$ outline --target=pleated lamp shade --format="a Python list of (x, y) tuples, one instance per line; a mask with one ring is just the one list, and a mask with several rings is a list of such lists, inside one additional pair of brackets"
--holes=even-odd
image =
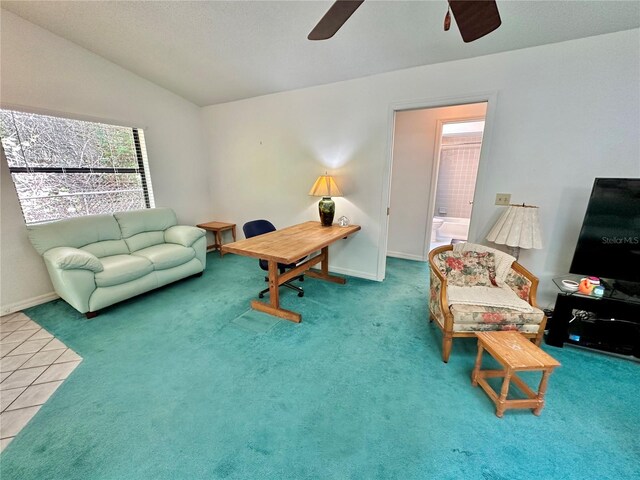
[(520, 205), (509, 205), (495, 224), (485, 239), (498, 244), (528, 249), (542, 249), (541, 233), (538, 214), (538, 207), (534, 206)]
[(342, 193), (336, 184), (333, 178), (329, 175), (322, 175), (319, 176), (309, 192), (309, 196), (332, 197), (341, 197)]

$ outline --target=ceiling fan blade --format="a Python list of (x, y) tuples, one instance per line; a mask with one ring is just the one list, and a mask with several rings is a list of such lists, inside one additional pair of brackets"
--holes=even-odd
[(495, 0), (449, 0), (449, 4), (454, 17), (464, 42), (468, 43), (478, 39), (497, 29), (502, 24)]
[(331, 38), (342, 26), (355, 11), (365, 0), (339, 0), (334, 3), (308, 36), (308, 40), (323, 40)]

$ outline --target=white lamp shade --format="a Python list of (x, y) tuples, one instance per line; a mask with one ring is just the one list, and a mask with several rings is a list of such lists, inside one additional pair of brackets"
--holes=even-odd
[(538, 213), (538, 207), (517, 205), (510, 205), (503, 213), (493, 227), (487, 236), (486, 239), (497, 244), (501, 244), (513, 247), (541, 249), (542, 247), (541, 234)]
[(309, 196), (332, 197), (339, 197), (343, 195), (334, 180), (330, 175), (320, 175), (309, 192)]

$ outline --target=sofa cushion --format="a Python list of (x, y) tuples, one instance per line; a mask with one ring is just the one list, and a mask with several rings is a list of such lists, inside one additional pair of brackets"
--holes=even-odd
[(101, 258), (104, 271), (95, 274), (95, 279), (97, 287), (105, 287), (122, 284), (139, 278), (152, 272), (153, 267), (150, 261), (143, 257), (132, 255), (114, 255)]
[(195, 257), (195, 253), (194, 249), (175, 244), (159, 244), (136, 251), (132, 256), (138, 256), (146, 259), (152, 263), (155, 270), (162, 270), (171, 268), (185, 263)]
[(114, 213), (115, 218), (120, 227), (122, 234), (122, 238), (127, 239), (135, 235), (143, 232), (162, 231), (177, 224), (177, 219), (175, 214), (171, 208), (153, 208), (147, 209)]
[(134, 235), (124, 240), (126, 243), (130, 252), (132, 253), (145, 248), (156, 245), (160, 244), (165, 243), (163, 231), (150, 231), (146, 232), (142, 232)]
[(495, 261), (494, 253), (469, 251), (460, 253), (448, 251), (439, 254), (439, 267), (446, 278), (449, 285), (458, 286), (496, 286)]
[(52, 248), (59, 247), (69, 247), (80, 248), (97, 242), (113, 240), (118, 240), (122, 238), (119, 225), (112, 215), (93, 215), (68, 219), (44, 224), (27, 226), (28, 235), (31, 242), (40, 255)]
[(538, 334), (540, 329), (539, 324), (494, 324), (480, 323), (478, 324), (454, 323), (452, 331), (455, 333), (462, 332), (498, 331), (517, 331), (524, 334)]
[(81, 250), (88, 252), (99, 258), (110, 256), (130, 253), (127, 245), (124, 240), (120, 239), (121, 240), (108, 240), (92, 243), (81, 247)]
[(534, 324), (539, 325), (544, 317), (544, 312), (536, 307), (533, 312), (522, 312), (500, 307), (460, 304), (451, 304), (450, 310), (454, 318), (454, 324), (489, 324), (496, 325), (519, 324)]

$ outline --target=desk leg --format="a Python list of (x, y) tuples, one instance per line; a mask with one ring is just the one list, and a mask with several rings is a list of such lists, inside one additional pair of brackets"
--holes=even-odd
[(345, 284), (347, 279), (329, 274), (329, 259), (328, 246), (322, 248), (321, 253), (322, 259), (320, 272), (310, 270), (305, 273), (306, 276), (331, 282), (341, 284)]
[(322, 248), (321, 252), (323, 256), (323, 258), (321, 264), (321, 271), (322, 275), (326, 277), (327, 276), (329, 275), (329, 257), (328, 246)]
[(273, 308), (278, 309), (279, 307), (279, 300), (278, 271), (278, 267), (277, 262), (273, 261), (269, 261), (268, 265), (269, 287), (270, 303)]
[(269, 261), (268, 264), (270, 305), (254, 299), (251, 303), (251, 307), (256, 310), (288, 320), (297, 323), (301, 323), (301, 315), (295, 312), (280, 308), (279, 301), (279, 275), (277, 262), (273, 261)]

